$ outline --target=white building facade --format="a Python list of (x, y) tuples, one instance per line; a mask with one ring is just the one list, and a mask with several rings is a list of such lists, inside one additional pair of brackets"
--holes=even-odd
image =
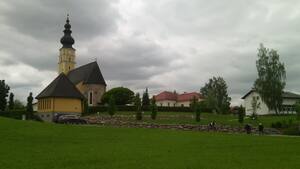
[[(259, 105), (256, 111), (257, 116), (258, 115), (262, 115), (275, 114), (275, 112), (274, 110), (270, 110), (267, 106), (262, 100), (260, 96), (256, 91), (252, 90), (242, 97), (243, 100), (244, 98), (244, 103), (245, 111), (246, 115), (251, 115), (253, 114), (253, 110), (252, 103), (254, 97), (258, 98), (257, 101), (257, 105)], [(295, 114), (294, 106), (296, 102), (300, 100), (300, 95), (294, 93), (288, 92), (284, 92), (283, 95), (283, 110), (279, 113), (284, 114)]]

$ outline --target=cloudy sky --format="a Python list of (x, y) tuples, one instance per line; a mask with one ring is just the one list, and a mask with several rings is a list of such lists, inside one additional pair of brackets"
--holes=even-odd
[(74, 37), (78, 66), (97, 60), (109, 88), (120, 86), (128, 87), (136, 92), (142, 92), (147, 86), (151, 94), (156, 94), (161, 91), (166, 90), (182, 92), (197, 91), (213, 76), (222, 76), (227, 81), (229, 94), (233, 99), (233, 105), (241, 102), (240, 97), (248, 91), (252, 86), (257, 74), (255, 64), (257, 57), (257, 49), (262, 42), (266, 47), (276, 49), (280, 55), (280, 59), (285, 63), (287, 74), (287, 83), (286, 90), (300, 92), (300, 0), (271, 0), (267, 1), (255, 0), (228, 0), (224, 1), (216, 0), (162, 0), (158, 1), (140, 0), (88, 0), (84, 1), (76, 0), (30, 0), (26, 1), (12, 0), (0, 1), (0, 79), (5, 79), (18, 99), (25, 100), (30, 90), (36, 95), (57, 76), (58, 51), (61, 46), (60, 41), (67, 13), (69, 13)]

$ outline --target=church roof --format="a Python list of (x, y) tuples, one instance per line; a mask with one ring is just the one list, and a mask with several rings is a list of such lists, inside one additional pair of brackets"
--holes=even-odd
[(72, 84), (77, 84), (82, 81), (85, 84), (101, 84), (106, 86), (106, 83), (104, 79), (100, 70), (99, 66), (96, 61), (95, 61), (79, 67), (72, 70), (67, 74), (68, 78), (74, 83)]
[(69, 98), (73, 98), (84, 99), (84, 97), (72, 82), (68, 79), (64, 73), (62, 73), (52, 81), (36, 98), (37, 99), (49, 97), (54, 97)]

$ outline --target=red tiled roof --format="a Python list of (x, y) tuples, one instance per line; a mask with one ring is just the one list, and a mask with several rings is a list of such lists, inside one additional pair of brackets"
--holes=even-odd
[(177, 99), (177, 94), (173, 92), (172, 92), (165, 91), (155, 96), (155, 100), (158, 101), (167, 100), (171, 100), (176, 101)]
[(189, 93), (177, 94), (173, 92), (171, 92), (165, 91), (155, 96), (155, 100), (158, 101), (169, 100), (181, 102), (184, 101), (189, 101), (193, 99), (195, 97), (197, 98), (195, 99), (203, 98), (203, 97), (200, 93), (194, 92)]
[(195, 97), (196, 99), (203, 98), (201, 94), (196, 92), (192, 92), (190, 93), (186, 93), (178, 95), (177, 100), (179, 102), (185, 101), (189, 101), (193, 99)]

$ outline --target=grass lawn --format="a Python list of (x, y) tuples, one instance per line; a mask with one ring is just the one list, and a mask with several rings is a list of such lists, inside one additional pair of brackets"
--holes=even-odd
[(26, 169), (116, 169), (197, 169), (201, 168), (206, 169), (293, 169), (300, 168), (300, 138), (292, 137), (251, 136), (242, 134), (238, 135), (215, 133), (177, 131), (154, 129), (143, 129), (84, 126), (59, 125), (26, 121), (19, 121), (0, 117), (0, 168), (7, 169), (15, 169), (19, 168)]
[[(224, 114), (202, 113), (201, 116), (201, 120), (200, 122), (196, 122), (194, 117), (194, 113), (190, 112), (158, 112), (157, 118), (154, 122), (150, 117), (150, 112), (145, 112), (143, 118), (143, 122), (163, 124), (201, 124), (206, 125), (213, 121), (214, 121), (218, 124), (234, 126), (243, 126), (245, 125), (241, 125), (238, 121), (237, 115), (230, 114), (222, 115)], [(245, 119), (244, 124), (248, 123), (254, 125), (252, 126), (256, 126), (260, 123), (267, 127), (271, 127), (271, 123), (274, 122), (281, 121), (279, 122), (286, 121), (287, 124), (291, 119), (295, 124), (296, 122), (296, 116), (294, 115), (283, 115), (279, 116), (273, 115), (269, 115), (267, 116), (260, 116), (259, 115), (258, 120), (253, 120), (248, 117), (245, 117)], [(118, 112), (114, 115), (120, 117), (124, 117), (125, 122), (126, 121), (135, 121), (135, 112), (131, 112), (121, 111), (123, 112)], [(99, 115), (102, 116), (109, 116), (107, 112), (104, 112)]]

